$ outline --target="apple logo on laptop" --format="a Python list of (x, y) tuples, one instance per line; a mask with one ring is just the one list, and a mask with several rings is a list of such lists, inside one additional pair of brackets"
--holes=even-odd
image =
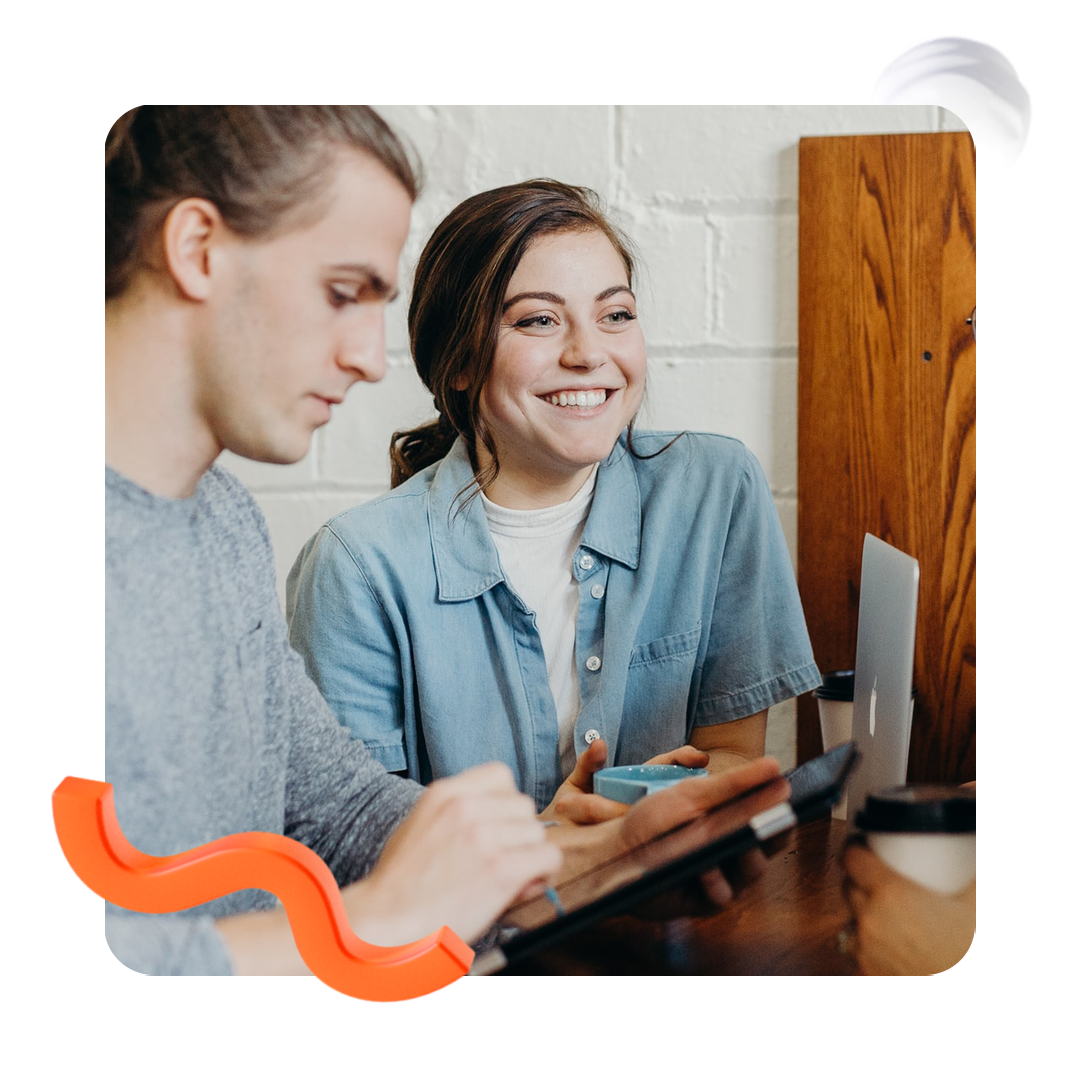
[(869, 727), (870, 737), (873, 738), (875, 729), (875, 721), (877, 694), (876, 686), (877, 680), (876, 676), (871, 690), (869, 706)]

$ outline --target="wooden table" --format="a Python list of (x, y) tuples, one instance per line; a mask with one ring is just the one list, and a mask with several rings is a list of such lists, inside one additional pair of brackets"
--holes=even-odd
[(502, 973), (512, 975), (855, 975), (855, 964), (837, 949), (837, 936), (850, 917), (841, 897), (842, 869), (840, 857), (846, 833), (845, 822), (827, 819), (798, 826), (785, 846), (771, 858), (764, 876), (747, 889), (723, 913), (707, 918), (652, 922), (628, 916), (613, 918), (556, 945), (543, 954), (518, 963)]

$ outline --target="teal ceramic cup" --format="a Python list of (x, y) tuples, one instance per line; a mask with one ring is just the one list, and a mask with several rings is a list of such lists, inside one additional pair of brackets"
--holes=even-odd
[(707, 769), (685, 767), (677, 765), (647, 764), (605, 768), (596, 772), (593, 777), (593, 789), (595, 793), (609, 799), (627, 804), (631, 804), (646, 796), (674, 785), (687, 778), (708, 775)]

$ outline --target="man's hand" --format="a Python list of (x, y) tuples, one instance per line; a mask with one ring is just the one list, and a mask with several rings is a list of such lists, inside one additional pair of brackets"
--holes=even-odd
[[(723, 803), (715, 821), (718, 829), (733, 831), (745, 825), (756, 815), (786, 800), (790, 795), (790, 785), (781, 777), (778, 762), (772, 757), (763, 757), (745, 765), (705, 777), (690, 779), (635, 804), (623, 822), (622, 841), (632, 848)], [(758, 879), (765, 870), (766, 855), (755, 847), (724, 873), (719, 868), (705, 873), (676, 900), (673, 911), (669, 902), (661, 913), (671, 918), (676, 914), (704, 914), (728, 903), (745, 887)]]
[[(565, 880), (641, 846), (645, 842), (724, 804), (717, 814), (716, 826), (734, 831), (761, 812), (788, 799), (791, 787), (781, 776), (776, 759), (766, 757), (718, 774), (688, 779), (625, 808), (622, 817), (589, 827), (551, 829), (552, 839), (563, 848), (566, 858), (561, 876)], [(667, 918), (712, 913), (762, 874), (766, 861), (763, 851), (755, 849), (728, 870), (727, 878), (719, 869), (708, 872), (684, 889), (649, 906), (648, 915)]]
[[(606, 764), (607, 750), (605, 740), (599, 739), (592, 742), (578, 758), (574, 770), (558, 789), (551, 803), (540, 815), (542, 819), (584, 825), (608, 821), (626, 814), (631, 806), (594, 794), (593, 789), (593, 775)], [(709, 754), (687, 745), (650, 759), (644, 764), (676, 764), (694, 768), (705, 768), (709, 762)]]
[(945, 971), (963, 958), (972, 942), (975, 930), (975, 882), (958, 894), (943, 894), (926, 888), (895, 872), (860, 842), (852, 842), (844, 852), (844, 864), (848, 875), (843, 894), (856, 922), (855, 936), (849, 949), (864, 974), (926, 975)]
[(538, 822), (532, 800), (516, 790), (510, 771), (502, 763), (490, 763), (431, 784), (388, 842), (372, 874), (343, 891), (351, 925), (360, 938), (372, 944), (395, 945), (414, 941), (447, 925), (466, 941), (475, 940), (511, 902), (537, 894), (561, 867), (560, 849), (547, 841), (544, 828)]

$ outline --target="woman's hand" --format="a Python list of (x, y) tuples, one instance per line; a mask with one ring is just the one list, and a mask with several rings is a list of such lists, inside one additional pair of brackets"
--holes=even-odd
[(418, 940), (446, 925), (467, 942), (476, 939), (512, 903), (539, 893), (559, 870), (563, 857), (537, 820), (532, 800), (516, 790), (510, 770), (501, 763), (489, 763), (431, 784), (390, 839), (370, 876), (342, 891), (351, 924), (358, 936), (371, 944), (398, 945)]
[[(606, 765), (607, 753), (605, 740), (599, 739), (592, 742), (578, 758), (573, 771), (558, 789), (551, 803), (540, 815), (541, 819), (581, 825), (594, 824), (623, 816), (630, 810), (630, 806), (595, 794), (593, 790), (593, 774)], [(709, 754), (687, 745), (650, 759), (644, 764), (676, 764), (694, 768), (705, 768), (709, 762)]]

